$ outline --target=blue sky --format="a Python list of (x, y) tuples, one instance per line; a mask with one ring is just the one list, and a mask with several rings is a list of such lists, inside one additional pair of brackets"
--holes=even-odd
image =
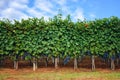
[(70, 14), (72, 18), (74, 21), (78, 19), (82, 20), (86, 19), (88, 20), (92, 20), (96, 18), (103, 18), (112, 16), (116, 16), (120, 18), (120, 0), (0, 0), (0, 19), (5, 18), (7, 18), (11, 20), (15, 19), (20, 20), (22, 18), (27, 19), (29, 17), (36, 17), (41, 18), (43, 15), (44, 17), (47, 21), (49, 17), (53, 17), (54, 15), (58, 14), (60, 8), (62, 14), (64, 19), (66, 15)]

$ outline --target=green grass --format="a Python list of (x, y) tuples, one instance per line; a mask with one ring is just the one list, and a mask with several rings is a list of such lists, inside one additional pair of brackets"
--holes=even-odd
[(92, 72), (84, 72), (68, 71), (52, 71), (42, 72), (36, 71), (38, 72), (26, 72), (28, 73), (19, 72), (18, 74), (16, 73), (17, 74), (13, 73), (15, 74), (7, 73), (3, 73), (1, 74), (0, 72), (0, 80), (120, 80), (120, 72), (114, 72), (116, 71), (112, 72), (102, 72), (98, 71)]

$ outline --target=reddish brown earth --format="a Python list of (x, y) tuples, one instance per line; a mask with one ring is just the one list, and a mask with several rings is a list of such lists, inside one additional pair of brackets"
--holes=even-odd
[[(106, 63), (99, 58), (96, 57), (95, 60), (95, 65), (97, 69), (104, 69), (102, 70), (106, 69), (110, 69), (110, 63)], [(90, 69), (91, 71), (91, 61), (90, 57), (86, 57), (81, 61), (82, 62), (78, 61), (78, 67), (81, 68), (88, 69), (89, 70)], [(61, 68), (65, 68), (70, 69), (68, 68), (73, 68), (74, 64), (73, 60), (74, 61), (72, 58), (66, 65), (63, 64), (63, 60), (60, 59), (60, 63), (58, 64), (59, 66), (59, 70)], [(26, 68), (32, 68), (32, 63), (29, 62), (31, 61), (27, 61), (23, 60), (25, 61), (19, 61), (19, 69)], [(1, 66), (0, 67), (8, 69), (13, 69), (13, 61), (9, 60), (5, 60), (3, 65)], [(44, 59), (40, 59), (38, 62), (38, 68), (46, 68), (45, 63), (45, 60)], [(47, 68), (53, 68), (54, 70), (54, 63), (53, 65), (51, 58), (48, 63), (48, 67)], [(115, 66), (116, 70), (120, 69), (120, 61), (118, 66), (116, 63), (116, 60), (115, 62), (116, 68)]]
[[(91, 71), (91, 61), (90, 57), (86, 57), (81, 61), (82, 62), (78, 61), (78, 67), (81, 68), (86, 69)], [(102, 70), (107, 69), (109, 70), (110, 68), (110, 63), (106, 63), (101, 60), (101, 59), (96, 57), (95, 60), (95, 65), (97, 69), (104, 69)], [(60, 63), (58, 64), (59, 66), (59, 70), (61, 68), (65, 68), (70, 69), (68, 68), (73, 68), (74, 64), (73, 60), (74, 61), (72, 58), (66, 65), (63, 64), (63, 60), (60, 59)], [(27, 69), (32, 68), (32, 63), (29, 62), (31, 61), (19, 61), (19, 69), (25, 68), (29, 68)], [(9, 60), (4, 61), (4, 64), (1, 66), (0, 67), (7, 69), (13, 69), (13, 61)], [(40, 59), (38, 62), (38, 68), (46, 68), (45, 63), (45, 60), (44, 59)], [(54, 63), (53, 65), (51, 58), (48, 63), (48, 67), (47, 68), (53, 68), (54, 70)], [(116, 68), (115, 66), (116, 70), (120, 69), (120, 61), (118, 66), (115, 61)]]
[[(24, 74), (29, 73), (36, 73), (40, 72), (44, 73), (49, 72), (56, 72), (54, 71), (59, 72), (70, 71), (71, 73), (74, 72), (82, 72), (80, 71), (84, 72), (88, 72), (91, 71), (91, 60), (88, 56), (87, 58), (85, 58), (80, 62), (78, 64), (79, 68), (76, 70), (73, 69), (73, 60), (69, 60), (71, 61), (67, 64), (65, 65), (64, 66), (61, 60), (59, 66), (60, 67), (56, 70), (55, 68), (54, 70), (54, 66), (52, 62), (50, 61), (49, 60), (48, 67), (45, 67), (45, 62), (44, 60), (40, 60), (38, 65), (38, 69), (34, 72), (32, 69), (32, 63), (31, 65), (29, 61), (19, 61), (19, 69), (17, 70), (13, 69), (13, 61), (7, 60), (5, 61), (3, 67), (0, 68), (0, 74), (4, 73), (8, 73), (12, 75), (17, 75), (22, 73), (20, 72), (24, 72)], [(101, 59), (97, 58), (95, 59), (96, 69), (97, 71), (105, 73), (110, 73), (114, 71), (110, 70), (110, 65), (108, 65), (101, 61)], [(115, 72), (120, 72), (120, 64), (116, 66)], [(10, 77), (6, 79), (9, 80), (18, 80), (16, 79), (15, 79), (11, 77)], [(91, 79), (92, 78), (88, 79), (87, 80), (95, 80), (93, 78)], [(96, 79), (99, 80), (105, 80), (101, 78), (98, 78), (100, 79)], [(72, 79), (70, 80), (74, 80), (76, 79)], [(87, 79), (81, 79), (83, 80)]]

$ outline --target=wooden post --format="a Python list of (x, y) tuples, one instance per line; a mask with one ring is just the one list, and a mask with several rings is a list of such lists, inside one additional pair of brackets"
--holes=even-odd
[(55, 61), (55, 69), (58, 69), (58, 58), (56, 56)]
[(92, 55), (92, 71), (96, 70), (95, 69), (95, 57), (96, 56)]
[(74, 69), (75, 71), (78, 67), (77, 60), (77, 58), (74, 58)]
[(51, 57), (52, 61), (52, 63), (56, 64), (55, 63), (55, 58), (53, 57)]
[(114, 58), (113, 60), (111, 57), (111, 70), (115, 70)]
[(33, 71), (37, 70), (36, 69), (35, 65), (36, 66), (35, 62), (33, 62), (33, 63)]
[(37, 59), (36, 61), (35, 57), (33, 57), (33, 70), (34, 72), (37, 68)]
[(14, 60), (14, 69), (16, 69), (17, 71), (18, 67), (18, 60)]

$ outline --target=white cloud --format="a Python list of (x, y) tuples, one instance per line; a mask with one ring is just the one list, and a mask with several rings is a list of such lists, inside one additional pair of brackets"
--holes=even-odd
[(34, 15), (35, 16), (42, 16), (42, 14), (37, 11), (33, 9), (30, 9), (26, 11), (32, 16)]
[(5, 5), (5, 1), (4, 0), (0, 0), (0, 7), (3, 7)]
[(77, 8), (73, 14), (72, 16), (75, 18), (73, 19), (77, 19), (75, 20), (79, 19), (83, 21), (85, 18), (83, 12), (83, 10), (79, 8)]
[(36, 8), (49, 13), (53, 13), (52, 8), (54, 7), (52, 3), (50, 1), (46, 0), (35, 0), (35, 8)]
[[(29, 17), (36, 17), (41, 18), (43, 16), (46, 20), (50, 17), (52, 17), (56, 15), (59, 11), (59, 9), (61, 9), (63, 16), (64, 19), (66, 16), (66, 15), (70, 14), (73, 19), (79, 19), (84, 20), (84, 16), (83, 11), (81, 8), (74, 9), (74, 6), (70, 6), (72, 5), (68, 4), (69, 2), (69, 0), (58, 0), (60, 1), (56, 0), (33, 0), (33, 2), (29, 2), (29, 0), (11, 0), (13, 1), (9, 0), (0, 0), (0, 18), (18, 19), (20, 20), (21, 18), (25, 18), (25, 19)], [(32, 6), (29, 7), (29, 4), (32, 3)], [(71, 0), (74, 1), (80, 1), (78, 0)], [(73, 10), (70, 9), (72, 8)]]
[(67, 0), (54, 0), (56, 3), (62, 6), (63, 5), (65, 5)]
[(91, 19), (93, 19), (97, 16), (95, 14), (91, 13), (89, 15)]
[(16, 10), (12, 8), (8, 8), (6, 9), (1, 12), (2, 17), (12, 19), (18, 19), (23, 18), (27, 18), (28, 16), (20, 11)]
[[(9, 7), (11, 8), (23, 10), (27, 8), (28, 8), (26, 4), (22, 4), (18, 2), (10, 2)], [(19, 1), (20, 0), (18, 0), (18, 1)]]
[(45, 15), (45, 14), (38, 11), (34, 9), (28, 9), (27, 11), (31, 17), (38, 17), (39, 18), (44, 17), (46, 21), (49, 17), (50, 16)]
[[(6, 0), (2, 0), (2, 4), (3, 4), (1, 8), (0, 6), (1, 12), (0, 14), (1, 18), (15, 19), (19, 19), (24, 18), (25, 19), (29, 17), (28, 15), (23, 12), (23, 10), (27, 9), (28, 8), (27, 5), (28, 4), (28, 0), (12, 0), (14, 1)], [(2, 9), (3, 8), (5, 9)]]
[(67, 5), (68, 2), (69, 4), (69, 0), (51, 0), (53, 1), (58, 5), (55, 7), (60, 7), (58, 8), (57, 9), (56, 13), (59, 12), (60, 9), (61, 11), (64, 15), (63, 16), (65, 19), (65, 16), (71, 13), (70, 6)]
[(8, 5), (10, 1), (11, 0), (0, 0), (0, 10), (2, 10), (7, 7), (8, 7)]
[[(48, 12), (52, 12), (53, 11), (48, 8), (52, 8), (52, 5), (49, 3), (44, 1), (43, 5), (41, 2), (41, 8), (39, 5), (38, 4), (36, 8), (36, 6), (31, 7), (33, 8), (28, 7), (28, 5), (29, 1), (27, 0), (15, 0), (7, 2), (7, 6), (3, 9), (2, 9), (5, 5), (7, 0), (1, 0), (0, 3), (0, 11), (1, 9), (0, 18), (16, 19), (18, 19), (19, 20), (23, 18), (25, 19), (29, 17), (36, 17), (41, 18), (43, 15), (45, 19), (49, 19), (47, 18), (51, 17), (45, 14), (48, 10)], [(36, 9), (38, 7), (39, 6), (41, 10), (42, 9), (45, 11), (42, 11), (42, 12)], [(47, 8), (46, 5), (49, 5)], [(41, 0), (37, 0), (39, 1)]]
[[(21, 18), (27, 18), (28, 17), (28, 15), (21, 11), (20, 11), (24, 9), (27, 8), (26, 4), (28, 3), (28, 0), (13, 0), (13, 1), (10, 1), (10, 0), (1, 0), (0, 3), (1, 6), (0, 6), (0, 10), (1, 10), (0, 16), (1, 18), (8, 18), (8, 19), (21, 19)], [(4, 8), (4, 9), (3, 9)], [(21, 10), (20, 9), (21, 9)]]
[(16, 2), (22, 4), (28, 4), (29, 2), (29, 0), (12, 0), (12, 2)]

